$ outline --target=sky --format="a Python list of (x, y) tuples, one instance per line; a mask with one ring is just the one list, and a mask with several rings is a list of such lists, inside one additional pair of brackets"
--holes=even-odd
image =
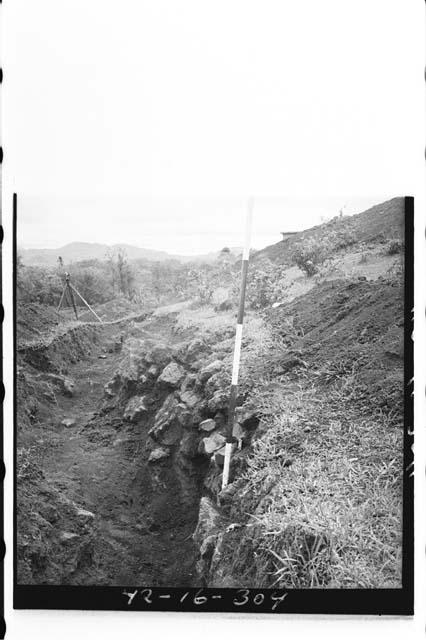
[(424, 71), (412, 64), (417, 45), (416, 39), (399, 39), (396, 34), (413, 28), (413, 19), (401, 1), (381, 0), (344, 3), (339, 0), (284, 2), (280, 0), (178, 0), (104, 0), (39, 0), (35, 3), (17, 0), (3, 6), (4, 20), (10, 26), (3, 34), (5, 79), (2, 89), (5, 161), (3, 171), (5, 204), (10, 203), (12, 190), (19, 194), (19, 242), (26, 247), (59, 247), (71, 241), (131, 244), (189, 255), (242, 244), (245, 202), (255, 196), (253, 247), (258, 248), (279, 240), (281, 231), (307, 228), (337, 214), (346, 204), (345, 213), (355, 213), (387, 198), (410, 194), (416, 178), (406, 159), (418, 153), (419, 131), (413, 125), (417, 114), (423, 122), (422, 105), (405, 100)]
[[(54, 197), (50, 198), (24, 196), (18, 200), (18, 244), (23, 248), (58, 248), (72, 241), (97, 242), (110, 245), (121, 243), (183, 255), (195, 255), (219, 250), (225, 246), (236, 247), (243, 245), (247, 199), (233, 197), (164, 198), (120, 197), (113, 196), (77, 198)], [(252, 247), (258, 249), (279, 241), (281, 231), (298, 231), (311, 227), (339, 214), (341, 208), (345, 216), (358, 213), (388, 198), (384, 197), (358, 198), (329, 197), (305, 198), (264, 198), (254, 198), (252, 237)]]

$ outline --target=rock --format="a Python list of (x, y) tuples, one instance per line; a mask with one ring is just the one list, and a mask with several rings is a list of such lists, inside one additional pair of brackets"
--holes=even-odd
[(211, 435), (202, 439), (199, 446), (199, 453), (206, 455), (210, 455), (225, 445), (226, 439), (223, 435), (216, 432), (211, 434)]
[(70, 378), (64, 376), (51, 373), (42, 373), (35, 377), (48, 383), (48, 385), (52, 385), (59, 389), (62, 394), (69, 397), (72, 397), (74, 393), (75, 381)]
[(189, 410), (186, 405), (182, 404), (178, 404), (176, 411), (177, 420), (183, 427), (188, 428), (192, 428), (196, 419), (196, 415), (194, 415), (194, 411)]
[(198, 395), (191, 391), (180, 392), (180, 397), (182, 401), (186, 405), (190, 408), (194, 407), (199, 403), (201, 399)]
[(365, 276), (358, 276), (358, 280), (361, 281), (367, 281), (367, 277)]
[(236, 421), (241, 424), (244, 428), (249, 429), (256, 428), (259, 423), (259, 418), (257, 414), (257, 410), (253, 407), (248, 405), (244, 405), (241, 407), (236, 407)]
[(79, 538), (78, 534), (73, 533), (69, 532), (61, 532), (59, 538), (61, 542), (68, 542), (76, 538)]
[(147, 408), (145, 404), (145, 396), (133, 396), (129, 401), (126, 406), (124, 413), (124, 418), (129, 421), (134, 422), (138, 420), (141, 416), (147, 413)]
[(126, 390), (131, 388), (137, 383), (140, 376), (145, 370), (146, 366), (143, 359), (144, 354), (147, 348), (147, 341), (142, 339), (130, 338), (124, 344), (123, 349), (125, 354), (113, 378), (113, 385), (117, 390), (121, 389)]
[(158, 379), (158, 382), (173, 387), (177, 387), (184, 377), (185, 373), (184, 369), (180, 365), (175, 362), (171, 362), (164, 368)]
[(79, 517), (90, 519), (94, 519), (95, 518), (95, 514), (87, 510), (80, 508), (78, 509), (77, 510), (76, 515)]
[(69, 428), (76, 426), (76, 420), (71, 418), (67, 418), (63, 420), (62, 419), (61, 424), (63, 426)]
[(244, 479), (240, 479), (227, 485), (227, 487), (223, 489), (219, 492), (218, 496), (222, 504), (223, 503), (228, 502), (232, 500), (236, 493), (243, 487), (245, 483)]
[(153, 427), (149, 430), (149, 434), (155, 439), (161, 441), (161, 443), (169, 446), (177, 443), (180, 439), (182, 432), (182, 426), (178, 418), (179, 404), (173, 393), (168, 395), (160, 409), (156, 413)]
[(215, 414), (213, 418), (215, 422), (218, 429), (219, 429), (223, 428), (226, 424), (226, 420), (224, 414), (220, 412), (219, 412)]
[(153, 364), (148, 368), (147, 372), (148, 377), (152, 378), (156, 378), (157, 377), (159, 372), (159, 368), (157, 365)]
[(209, 412), (213, 414), (219, 411), (224, 410), (227, 408), (229, 401), (229, 395), (227, 391), (217, 390), (209, 400), (207, 405)]
[(188, 391), (188, 390), (193, 388), (196, 384), (197, 376), (194, 374), (189, 373), (185, 378), (181, 386), (181, 391), (184, 392)]
[(185, 432), (182, 438), (180, 445), (180, 449), (181, 453), (188, 457), (192, 458), (197, 456), (198, 452), (198, 446), (199, 442), (198, 439), (199, 437), (197, 433), (193, 431)]
[(113, 397), (116, 393), (118, 389), (118, 381), (114, 376), (114, 378), (104, 385), (104, 394), (108, 397)]
[(240, 443), (245, 442), (247, 439), (248, 435), (246, 430), (237, 422), (235, 422), (233, 426), (232, 436)]
[(163, 367), (170, 362), (172, 356), (172, 352), (170, 348), (164, 345), (158, 344), (154, 346), (145, 354), (144, 359), (147, 364), (153, 364), (158, 366)]
[(197, 379), (197, 383), (203, 384), (212, 376), (222, 370), (223, 366), (223, 362), (219, 360), (214, 360), (213, 362), (201, 369), (198, 375)]
[(205, 341), (199, 338), (194, 338), (186, 348), (184, 356), (187, 362), (192, 362), (200, 357), (200, 355), (208, 350), (208, 347)]
[(170, 451), (167, 449), (163, 447), (156, 447), (151, 453), (148, 459), (148, 462), (151, 463), (157, 462), (166, 458), (170, 456)]
[(53, 404), (57, 404), (57, 400), (55, 395), (53, 391), (49, 390), (47, 391), (42, 392), (43, 397), (50, 403)]
[(205, 383), (205, 394), (208, 396), (212, 395), (219, 390), (224, 391), (229, 389), (230, 379), (229, 381), (223, 371), (219, 371), (211, 375)]
[(198, 520), (196, 528), (193, 535), (194, 542), (200, 547), (209, 536), (219, 533), (224, 525), (224, 519), (210, 498), (203, 496), (200, 501)]
[(199, 424), (199, 428), (201, 431), (210, 432), (214, 430), (216, 428), (216, 424), (215, 420), (211, 419), (206, 419)]
[(64, 378), (63, 385), (63, 392), (65, 396), (72, 397), (74, 394), (74, 388), (75, 384), (74, 381), (68, 378)]

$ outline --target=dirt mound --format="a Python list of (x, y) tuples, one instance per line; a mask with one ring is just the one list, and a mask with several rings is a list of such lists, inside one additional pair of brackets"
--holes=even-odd
[[(298, 355), (291, 364), (304, 368), (325, 383), (329, 383), (344, 375), (357, 373), (357, 382), (364, 385), (370, 399), (380, 407), (394, 408), (402, 403), (403, 368), (404, 306), (403, 288), (400, 281), (336, 281), (323, 283), (307, 294), (280, 308), (268, 312), (270, 321), (284, 340), (288, 339), (292, 344), (291, 353)], [(298, 338), (294, 340), (295, 332)]]
[(47, 334), (58, 326), (59, 318), (55, 308), (36, 303), (32, 303), (26, 304), (20, 303), (16, 326), (17, 340), (19, 344), (33, 340), (39, 336)]

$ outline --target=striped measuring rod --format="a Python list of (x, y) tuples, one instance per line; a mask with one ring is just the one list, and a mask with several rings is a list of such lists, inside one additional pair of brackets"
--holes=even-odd
[(245, 298), (250, 248), (253, 207), (253, 197), (248, 201), (245, 236), (242, 263), (240, 297), (235, 339), (233, 362), (227, 425), (224, 463), (222, 481), (222, 490), (228, 485), (232, 448), (233, 431), (238, 390), (238, 380), (240, 361), (242, 336)]

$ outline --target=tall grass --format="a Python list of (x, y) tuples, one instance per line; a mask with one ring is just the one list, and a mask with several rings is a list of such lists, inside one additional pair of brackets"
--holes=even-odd
[(351, 400), (345, 398), (347, 387), (341, 380), (330, 388), (294, 389), (289, 395), (276, 388), (270, 393), (260, 390), (256, 401), (263, 417), (262, 434), (254, 444), (248, 460), (244, 488), (233, 503), (231, 519), (245, 524), (222, 541), (222, 553), (228, 557), (236, 584), (244, 586), (292, 588), (381, 588), (401, 586), (402, 478), (402, 432), (390, 417), (380, 413), (373, 417), (360, 414)]

